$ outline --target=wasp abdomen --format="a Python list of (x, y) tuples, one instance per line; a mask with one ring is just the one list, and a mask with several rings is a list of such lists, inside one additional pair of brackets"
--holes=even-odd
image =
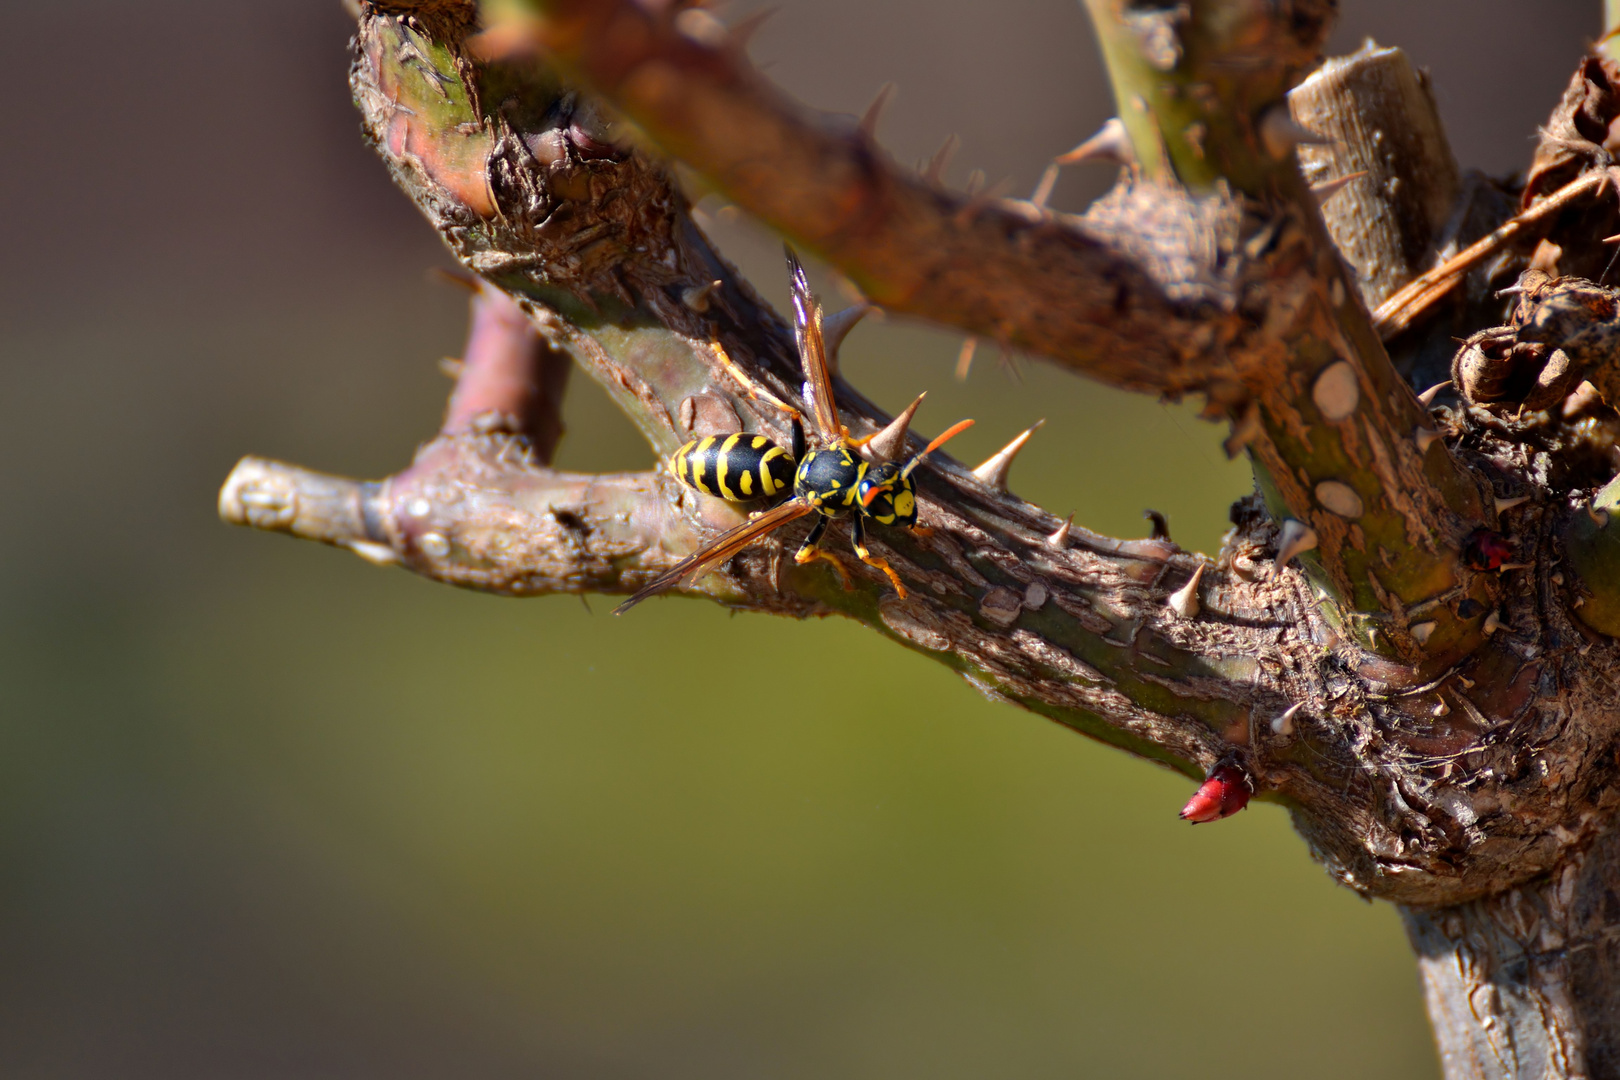
[(790, 454), (763, 436), (745, 433), (725, 436), (708, 436), (690, 441), (675, 452), (670, 459), (670, 469), (680, 481), (697, 491), (733, 502), (742, 502), (775, 496), (793, 486), (795, 463)]

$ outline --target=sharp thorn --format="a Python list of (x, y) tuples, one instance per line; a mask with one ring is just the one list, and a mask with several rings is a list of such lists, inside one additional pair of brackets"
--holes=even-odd
[(1426, 455), (1429, 449), (1440, 437), (1438, 433), (1428, 428), (1420, 427), (1414, 429), (1413, 439), (1420, 455)]
[(738, 52), (746, 51), (752, 39), (766, 22), (777, 13), (778, 8), (771, 6), (754, 11), (727, 28), (727, 43)]
[[(1516, 284), (1497, 290), (1494, 295), (1499, 299), (1507, 296), (1522, 294), (1527, 291), (1521, 284)], [(1620, 237), (1611, 237), (1609, 240), (1620, 239)]]
[(980, 480), (995, 489), (1004, 492), (1008, 490), (1008, 479), (1013, 461), (1035, 432), (1045, 424), (1043, 419), (1013, 439), (1001, 450), (973, 470), (974, 475)]
[(1417, 395), (1418, 401), (1426, 408), (1431, 407), (1439, 392), (1452, 385), (1449, 379), (1434, 385)]
[(879, 462), (897, 460), (903, 456), (907, 441), (910, 422), (926, 396), (926, 391), (918, 397), (887, 426), (860, 447), (860, 452), (867, 460)]
[(1317, 547), (1318, 541), (1317, 533), (1311, 527), (1303, 522), (1290, 518), (1284, 521), (1280, 534), (1278, 554), (1271, 571), (1271, 575), (1275, 575), (1296, 556)]
[(833, 314), (823, 317), (822, 327), (824, 343), (830, 367), (836, 372), (838, 351), (843, 341), (853, 327), (865, 316), (874, 310), (873, 304), (861, 302)]
[(1408, 631), (1421, 647), (1425, 645), (1438, 625), (1435, 621), (1424, 621), (1410, 626)]
[(1047, 538), (1047, 543), (1053, 547), (1062, 548), (1066, 546), (1071, 531), (1074, 514), (1072, 514), (1051, 534)]
[(1499, 515), (1505, 511), (1511, 509), (1529, 501), (1532, 496), (1526, 495), (1510, 498), (1493, 498), (1496, 513)]
[(1181, 617), (1189, 619), (1196, 617), (1200, 610), (1198, 595), (1198, 587), (1205, 568), (1203, 563), (1199, 563), (1187, 583), (1168, 598), (1167, 605)]
[(1600, 242), (1605, 244), (1620, 243), (1620, 234), (1617, 234), (1603, 238)]
[(859, 123), (859, 131), (868, 141), (876, 141), (876, 130), (882, 114), (892, 100), (898, 88), (895, 82), (887, 82), (881, 87), (863, 115)]
[(1233, 422), (1232, 430), (1227, 439), (1223, 441), (1223, 449), (1228, 459), (1234, 459), (1261, 431), (1260, 411), (1257, 402), (1251, 400), (1247, 405), (1241, 417)]
[(717, 279), (704, 284), (687, 288), (681, 294), (682, 302), (690, 309), (701, 314), (707, 312), (710, 306), (710, 301), (715, 292), (723, 285), (722, 281)]
[(1499, 630), (1502, 626), (1498, 610), (1492, 610), (1485, 619), (1482, 625), (1482, 631), (1487, 635), (1492, 635)]
[(1259, 125), (1261, 137), (1266, 149), (1274, 159), (1282, 160), (1298, 145), (1312, 144), (1317, 145), (1333, 143), (1335, 140), (1310, 131), (1294, 120), (1286, 102), (1279, 102), (1268, 110)]
[(1291, 736), (1295, 730), (1294, 717), (1303, 707), (1303, 701), (1292, 705), (1282, 713), (1271, 720), (1270, 727), (1274, 734), (1281, 736)]
[(986, 175), (982, 169), (975, 169), (970, 172), (964, 189), (966, 196), (970, 199), (976, 196), (985, 183)]
[(1038, 209), (1044, 210), (1060, 173), (1060, 167), (1054, 162), (1045, 169), (1030, 198), (1030, 203)]
[(954, 132), (944, 142), (931, 158), (923, 171), (923, 179), (932, 186), (941, 186), (945, 171), (960, 145), (960, 138)]
[(978, 343), (978, 337), (970, 336), (963, 340), (959, 353), (955, 369), (955, 377), (959, 382), (967, 379)]
[(1135, 163), (1135, 154), (1127, 132), (1121, 120), (1117, 116), (1108, 120), (1097, 132), (1070, 151), (1055, 158), (1054, 162), (1059, 165), (1069, 165), (1091, 160), (1105, 161), (1121, 165), (1129, 165)]
[(1355, 180), (1369, 175), (1368, 170), (1362, 170), (1311, 186), (1311, 191), (1316, 198), (1319, 206), (1325, 204), (1328, 200)]
[(693, 41), (711, 48), (718, 49), (728, 44), (731, 34), (726, 25), (708, 11), (700, 7), (689, 7), (678, 12), (674, 18), (674, 25), (677, 31)]

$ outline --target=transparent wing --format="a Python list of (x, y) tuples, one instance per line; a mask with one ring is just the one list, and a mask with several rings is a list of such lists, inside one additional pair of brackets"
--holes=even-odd
[(756, 539), (781, 526), (813, 512), (810, 506), (802, 501), (793, 499), (738, 525), (662, 574), (615, 608), (613, 614), (622, 614), (643, 600), (702, 572), (734, 555)]
[(843, 432), (833, 398), (831, 378), (822, 331), (822, 313), (819, 303), (810, 288), (803, 268), (792, 249), (787, 247), (786, 255), (789, 266), (796, 338), (804, 374), (809, 386), (809, 394), (816, 431), (823, 445), (831, 445), (841, 437)]

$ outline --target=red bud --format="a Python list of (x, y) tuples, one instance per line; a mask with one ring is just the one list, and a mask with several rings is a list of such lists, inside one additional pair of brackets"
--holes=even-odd
[(1227, 763), (1216, 767), (1181, 811), (1180, 817), (1195, 824), (1214, 821), (1233, 815), (1246, 807), (1252, 794), (1252, 783), (1244, 770), (1238, 765)]
[(1471, 569), (1478, 571), (1496, 570), (1511, 558), (1513, 553), (1507, 538), (1501, 534), (1485, 528), (1477, 528), (1465, 538), (1461, 551), (1462, 561)]

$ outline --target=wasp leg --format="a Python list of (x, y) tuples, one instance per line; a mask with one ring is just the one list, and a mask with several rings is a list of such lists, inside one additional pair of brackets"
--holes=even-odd
[(711, 337), (711, 348), (721, 364), (740, 385), (750, 398), (767, 401), (787, 414), (795, 421), (802, 421), (802, 414), (797, 409), (778, 398), (752, 377), (746, 373), (732, 360), (716, 338)]
[(863, 519), (857, 514), (854, 519), (852, 532), (854, 549), (861, 561), (881, 571), (889, 578), (899, 598), (904, 600), (908, 594), (895, 571), (882, 559), (872, 555), (865, 545), (865, 533)]
[(926, 539), (932, 537), (936, 531), (933, 527), (927, 526), (920, 523), (916, 523), (908, 527), (912, 535), (920, 539)]
[(819, 515), (816, 525), (794, 556), (796, 564), (804, 565), (819, 559), (830, 562), (838, 572), (845, 590), (853, 590), (853, 584), (841, 560), (835, 555), (822, 549), (818, 546), (830, 519), (824, 515)]

